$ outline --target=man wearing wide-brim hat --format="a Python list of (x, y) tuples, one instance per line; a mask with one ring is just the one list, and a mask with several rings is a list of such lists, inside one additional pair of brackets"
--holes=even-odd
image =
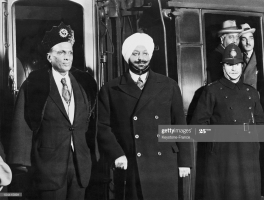
[(236, 44), (237, 46), (239, 43), (239, 33), (241, 33), (242, 29), (238, 29), (237, 25), (235, 20), (227, 20), (222, 23), (222, 28), (218, 33), (218, 37), (220, 38), (221, 42), (215, 50), (209, 55), (208, 60), (207, 66), (208, 76), (208, 83), (213, 82), (219, 79), (223, 76), (222, 65), (220, 64), (223, 54), (225, 47), (232, 43)]
[[(261, 200), (261, 193), (259, 153), (259, 142), (249, 142), (254, 133), (254, 125), (264, 124), (264, 116), (257, 90), (249, 85), (243, 82), (242, 78), (243, 60), (242, 54), (238, 46), (234, 44), (230, 44), (225, 49), (222, 60), (222, 69), (224, 74), (222, 78), (206, 86), (199, 100), (191, 121), (192, 125), (220, 125), (224, 127), (213, 133), (224, 142), (219, 142), (211, 141), (207, 146), (205, 150), (206, 159), (204, 178), (204, 200)], [(226, 135), (230, 129), (224, 131), (226, 125), (232, 125), (243, 128), (240, 130), (231, 130), (230, 134)], [(236, 135), (236, 143), (229, 140), (232, 133)], [(248, 133), (243, 127), (245, 125), (250, 125), (250, 130)], [(247, 140), (241, 141), (242, 135), (250, 136)]]
[(254, 49), (254, 35), (253, 35), (256, 29), (249, 26), (249, 24), (245, 23), (246, 24), (241, 24), (241, 27), (243, 31), (239, 34), (241, 47), (242, 47), (244, 64), (243, 69), (243, 74), (244, 82), (248, 84), (249, 84), (255, 88), (257, 88), (257, 74), (258, 76), (257, 62), (256, 55)]
[(22, 85), (17, 98), (12, 127), (8, 160), (17, 170), (23, 171), (32, 170), (34, 175), (34, 185), (38, 192), (40, 200), (50, 200), (54, 199), (59, 200), (72, 199), (70, 200), (84, 199), (85, 189), (88, 185), (91, 173), (92, 162), (91, 161), (91, 154), (94, 150), (91, 145), (93, 136), (89, 134), (93, 122), (92, 118), (95, 107), (97, 92), (97, 88), (95, 80), (86, 72), (72, 68), (73, 56), (74, 33), (70, 26), (61, 23), (59, 26), (55, 26), (45, 34), (42, 44), (46, 52), (47, 59), (50, 63), (49, 67), (31, 72), (26, 80)]

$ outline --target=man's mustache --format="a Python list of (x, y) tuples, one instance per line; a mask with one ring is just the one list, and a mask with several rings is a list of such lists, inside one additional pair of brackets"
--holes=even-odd
[(143, 60), (138, 60), (140, 61), (135, 61), (136, 64), (145, 64), (149, 61)]

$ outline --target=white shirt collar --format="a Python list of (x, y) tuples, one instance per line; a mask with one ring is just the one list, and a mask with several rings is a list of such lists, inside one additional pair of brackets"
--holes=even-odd
[(129, 71), (129, 72), (131, 76), (131, 77), (135, 83), (136, 81), (137, 83), (139, 76), (143, 82), (144, 84), (146, 82), (148, 77), (149, 71), (141, 75), (138, 75), (134, 73), (130, 70)]
[(248, 58), (252, 58), (251, 57), (253, 53), (253, 48), (251, 51), (245, 52)]
[(67, 71), (65, 76), (62, 75), (52, 67), (52, 72), (55, 80), (58, 79), (61, 81), (62, 78), (67, 78), (65, 79), (69, 78), (69, 74)]

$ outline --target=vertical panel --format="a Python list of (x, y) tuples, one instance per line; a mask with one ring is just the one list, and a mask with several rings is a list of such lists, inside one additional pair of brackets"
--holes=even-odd
[(179, 43), (201, 43), (201, 39), (200, 41), (201, 36), (200, 29), (199, 10), (195, 9), (184, 9), (183, 8), (182, 13), (178, 20), (180, 29), (179, 30)]
[(4, 99), (4, 90), (7, 89), (7, 80), (5, 67), (6, 55), (6, 16), (5, 18), (6, 10), (6, 0), (1, 0), (0, 3), (0, 12), (1, 10), (0, 19), (0, 137), (1, 137), (3, 121), (4, 119)]
[[(202, 30), (201, 14), (201, 10), (197, 9), (178, 9), (180, 15), (176, 17), (175, 24), (176, 29), (177, 61), (178, 83), (182, 92), (183, 101), (185, 114), (189, 113), (189, 106), (193, 99), (195, 92), (203, 85), (204, 79), (204, 64), (203, 51)], [(194, 150), (192, 153), (192, 163), (193, 167), (191, 170), (191, 175), (188, 179), (184, 179), (183, 184), (183, 192), (184, 194), (183, 199), (189, 200), (194, 199), (195, 193), (196, 167), (196, 144)]]
[(204, 81), (204, 63), (203, 52), (202, 29), (201, 14), (200, 10), (196, 9), (179, 9), (180, 15), (176, 19), (176, 32), (177, 54), (177, 61), (178, 79), (178, 83), (181, 89), (183, 95), (184, 109), (185, 113), (187, 114), (189, 106), (193, 98), (195, 91), (203, 85)]
[(179, 57), (181, 64), (179, 67), (181, 68), (181, 83), (182, 94), (184, 101), (184, 108), (187, 110), (195, 92), (202, 84), (203, 77), (202, 52), (202, 47), (200, 46), (195, 47), (187, 46), (181, 46), (178, 48), (180, 51), (180, 57)]

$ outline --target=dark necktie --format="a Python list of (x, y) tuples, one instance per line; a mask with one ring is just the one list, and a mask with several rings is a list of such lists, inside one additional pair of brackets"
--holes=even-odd
[(66, 102), (68, 104), (69, 104), (71, 99), (71, 95), (67, 85), (66, 80), (67, 79), (63, 78), (62, 77), (61, 82), (63, 86), (62, 91), (62, 96)]
[(248, 64), (248, 63), (250, 59), (247, 55), (248, 54), (244, 53), (243, 59), (246, 64)]
[(140, 79), (140, 75), (136, 83), (140, 90), (142, 90), (144, 88), (144, 84), (141, 78)]

